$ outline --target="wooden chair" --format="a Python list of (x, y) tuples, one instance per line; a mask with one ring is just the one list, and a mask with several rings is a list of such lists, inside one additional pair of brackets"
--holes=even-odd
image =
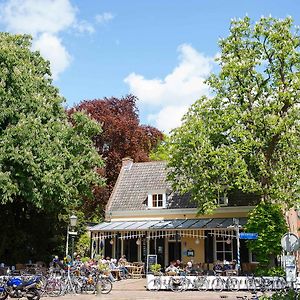
[(165, 275), (170, 276), (175, 276), (178, 274), (174, 271), (170, 271), (165, 273), (167, 274)]
[(136, 279), (142, 278), (143, 276), (143, 266), (137, 266), (132, 270), (131, 274), (131, 278)]

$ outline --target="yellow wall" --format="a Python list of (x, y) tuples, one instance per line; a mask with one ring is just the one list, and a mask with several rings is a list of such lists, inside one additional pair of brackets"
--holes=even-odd
[[(183, 263), (187, 263), (187, 262), (192, 260), (194, 264), (195, 263), (203, 263), (204, 261), (204, 239), (197, 239), (199, 240), (199, 244), (195, 244), (196, 238), (183, 237), (182, 240), (181, 244), (182, 254), (182, 259)], [(190, 257), (186, 256), (186, 251), (188, 250), (194, 250), (194, 257)]]

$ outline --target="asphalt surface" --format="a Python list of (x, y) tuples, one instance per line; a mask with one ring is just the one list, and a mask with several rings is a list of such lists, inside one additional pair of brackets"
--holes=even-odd
[(165, 300), (172, 299), (170, 300), (181, 299), (181, 300), (188, 299), (196, 299), (200, 300), (204, 299), (211, 300), (223, 299), (232, 300), (236, 300), (240, 297), (246, 296), (251, 300), (251, 293), (246, 291), (232, 292), (221, 292), (221, 293), (210, 291), (203, 292), (195, 291), (185, 291), (181, 292), (163, 291), (155, 292), (146, 290), (146, 279), (130, 279), (118, 281), (113, 284), (113, 289), (109, 294), (89, 295), (82, 294), (70, 295), (72, 294), (59, 297), (44, 297), (40, 299), (44, 300), (82, 300), (95, 300), (99, 299), (108, 300), (114, 299), (123, 300), (144, 300), (161, 299)]

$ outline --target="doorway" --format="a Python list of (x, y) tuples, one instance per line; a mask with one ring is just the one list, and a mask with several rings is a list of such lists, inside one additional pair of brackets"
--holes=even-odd
[(168, 246), (168, 264), (172, 261), (177, 260), (179, 259), (181, 262), (181, 242), (171, 241), (169, 241)]

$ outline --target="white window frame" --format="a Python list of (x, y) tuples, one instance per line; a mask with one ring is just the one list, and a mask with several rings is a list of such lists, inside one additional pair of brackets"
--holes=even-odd
[(227, 195), (224, 195), (218, 198), (218, 205), (221, 206), (228, 206), (228, 199)]
[[(162, 209), (166, 208), (166, 192), (164, 191), (157, 191), (149, 193), (148, 194), (148, 208), (155, 209)], [(153, 195), (162, 195), (162, 206), (153, 207)]]
[(252, 263), (258, 263), (258, 261), (254, 260), (253, 259), (253, 252), (249, 250), (249, 262)]
[(214, 238), (214, 260), (216, 261), (218, 260), (217, 255), (217, 253), (223, 253), (223, 257), (222, 262), (225, 258), (225, 253), (231, 253), (231, 261), (233, 258), (233, 244), (231, 239), (230, 247), (231, 245), (231, 250), (229, 251), (225, 251), (225, 246), (223, 246), (223, 250), (221, 251), (216, 250), (218, 249), (217, 247), (217, 243), (223, 243), (225, 244), (227, 240), (227, 238), (223, 237), (219, 237), (223, 239), (222, 240), (218, 240), (216, 236)]

